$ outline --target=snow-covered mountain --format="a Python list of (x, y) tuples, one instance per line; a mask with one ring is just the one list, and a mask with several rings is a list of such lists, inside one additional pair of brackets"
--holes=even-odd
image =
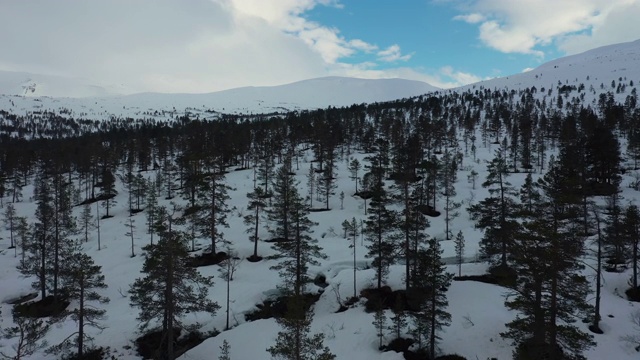
[(84, 79), (19, 72), (3, 71), (0, 70), (0, 94), (9, 95), (16, 95), (30, 97), (38, 97), (42, 96), (55, 97), (100, 97), (121, 94), (127, 90), (123, 87), (106, 87), (95, 85)]
[(621, 78), (626, 81), (632, 80), (636, 82), (640, 81), (640, 40), (605, 46), (574, 55), (564, 57), (547, 62), (532, 70), (517, 74), (488, 80), (454, 89), (452, 91), (471, 89), (476, 89), (481, 86), (490, 89), (505, 89), (514, 90), (528, 88), (534, 86), (539, 90), (544, 87), (548, 89), (560, 85), (575, 85), (584, 84), (587, 90), (592, 85), (600, 91), (600, 85), (605, 90), (616, 92), (616, 88), (611, 88), (612, 80), (617, 85)]
[[(0, 103), (1, 108), (13, 107), (19, 112), (39, 110), (52, 110), (58, 112), (63, 109), (72, 116), (96, 119), (107, 119), (111, 117), (143, 117), (158, 113), (182, 114), (188, 111), (192, 113), (202, 112), (201, 117), (211, 116), (211, 111), (229, 113), (269, 113), (293, 110), (321, 108), (331, 106), (346, 106), (354, 104), (380, 102), (415, 96), (435, 91), (439, 89), (429, 84), (419, 81), (400, 79), (364, 79), (341, 77), (329, 77), (306, 80), (280, 86), (246, 87), (201, 94), (144, 93), (113, 96), (114, 92), (100, 87), (92, 87), (79, 82), (68, 81), (64, 78), (30, 76), (22, 73), (0, 72)], [(39, 97), (33, 95), (48, 95)]]

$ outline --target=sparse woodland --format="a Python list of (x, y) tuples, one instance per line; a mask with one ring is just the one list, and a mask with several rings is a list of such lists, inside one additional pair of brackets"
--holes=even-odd
[[(345, 348), (333, 346), (336, 337), (365, 337), (371, 353), (398, 350), (398, 359), (475, 359), (481, 348), (456, 356), (454, 327), (465, 314), (474, 313), (471, 302), (461, 315), (452, 313), (450, 304), (462, 297), (481, 298), (483, 290), (498, 292), (500, 300), (490, 304), (508, 314), (479, 325), (469, 314), (465, 318), (466, 327), (485, 326), (487, 338), (514, 359), (587, 359), (595, 348), (640, 348), (637, 315), (631, 315), (639, 300), (640, 189), (640, 109), (632, 79), (615, 78), (601, 88), (559, 83), (546, 88), (453, 90), (384, 103), (263, 115), (223, 115), (210, 121), (185, 112), (169, 121), (146, 119), (77, 119), (46, 111), (24, 115), (0, 108), (0, 204), (2, 221), (0, 248), (6, 279), (19, 279), (3, 290), (1, 355), (7, 359), (65, 358), (66, 359), (148, 358), (174, 360), (191, 349), (250, 323), (274, 318), (277, 330), (259, 339), (236, 337), (208, 350), (209, 358), (232, 359), (235, 350), (255, 344), (267, 344), (256, 352), (264, 359), (345, 359)], [(337, 316), (368, 319), (350, 333), (311, 325), (334, 302)], [(604, 307), (617, 296), (628, 315), (616, 321), (636, 330), (613, 337)], [(105, 342), (107, 319), (127, 313), (126, 336), (117, 343)], [(604, 276), (624, 279), (614, 288), (602, 283)], [(104, 258), (120, 247), (121, 258)], [(136, 272), (117, 270), (132, 263)]]

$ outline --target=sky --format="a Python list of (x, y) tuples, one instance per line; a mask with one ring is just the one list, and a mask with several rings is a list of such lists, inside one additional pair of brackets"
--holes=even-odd
[(494, 77), (506, 76), (536, 67), (549, 60), (606, 45), (640, 39), (640, 0), (55, 0), (0, 0), (0, 70), (83, 78), (96, 85), (121, 87), (128, 92), (202, 93), (246, 86), (271, 86), (324, 76), (345, 76), (365, 78), (401, 78), (424, 81), (442, 88), (459, 86)]

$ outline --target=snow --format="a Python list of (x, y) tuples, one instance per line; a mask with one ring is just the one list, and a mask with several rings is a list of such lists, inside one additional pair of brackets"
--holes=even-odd
[[(313, 233), (329, 258), (310, 269), (311, 273), (326, 275), (328, 285), (315, 305), (312, 332), (322, 332), (326, 335), (325, 343), (339, 359), (402, 359), (402, 354), (378, 352), (372, 314), (366, 314), (362, 303), (342, 313), (335, 313), (339, 306), (334, 289), (338, 289), (343, 301), (352, 295), (353, 281), (351, 242), (341, 237), (341, 222), (347, 218), (365, 219), (361, 199), (351, 196), (355, 188), (346, 169), (349, 158), (338, 163), (338, 193), (345, 191), (344, 210), (337, 195), (331, 199), (331, 211), (311, 213), (310, 218), (318, 223)], [(137, 114), (148, 109), (168, 109), (205, 108), (255, 110), (259, 101), (271, 106), (296, 88), (300, 98), (276, 106), (325, 106), (329, 100), (336, 106), (366, 99), (371, 93), (355, 95), (358, 89), (376, 88), (380, 83), (338, 78), (312, 80), (276, 89), (248, 88), (213, 94), (191, 95), (144, 94), (106, 98), (77, 99), (31, 98), (20, 96), (0, 96), (0, 108), (19, 114), (39, 109), (71, 108), (76, 115), (85, 112), (87, 117), (118, 114)], [(121, 189), (113, 218), (100, 221), (102, 250), (98, 250), (95, 230), (83, 249), (101, 266), (109, 288), (100, 292), (112, 300), (103, 307), (107, 310), (106, 329), (102, 332), (86, 328), (95, 337), (97, 346), (109, 346), (118, 360), (138, 359), (132, 343), (137, 336), (137, 310), (130, 307), (127, 292), (129, 286), (140, 274), (143, 259), (141, 247), (150, 241), (144, 231), (144, 213), (136, 214), (136, 257), (130, 258), (129, 240), (125, 235), (127, 218), (125, 192)], [(442, 335), (441, 351), (445, 354), (456, 353), (471, 359), (510, 359), (514, 346), (499, 335), (516, 314), (503, 307), (507, 289), (493, 285), (465, 281), (453, 283), (447, 292), (452, 322)], [(182, 360), (208, 360), (216, 358), (223, 340), (230, 342), (232, 359), (269, 359), (266, 349), (273, 344), (279, 328), (274, 319), (246, 322), (243, 314), (255, 309), (255, 305), (273, 295), (279, 282), (277, 273), (269, 269), (275, 261), (265, 260), (257, 263), (242, 261), (231, 285), (231, 329), (205, 341), (182, 356)], [(558, 80), (578, 78), (582, 82), (589, 74), (593, 82), (608, 84), (620, 75), (640, 82), (639, 67), (640, 41), (597, 50), (552, 62), (530, 72), (482, 83), (485, 87), (510, 88), (555, 84)], [(630, 274), (626, 273), (605, 273), (602, 291), (602, 335), (594, 335), (598, 345), (586, 353), (587, 359), (638, 359), (638, 353), (619, 338), (636, 332), (628, 316), (640, 306), (625, 300), (623, 295)], [(488, 194), (479, 185), (486, 176), (485, 160), (492, 159), (496, 145), (478, 143), (478, 162), (465, 157), (456, 185), (457, 200), (463, 203), (460, 216), (453, 220), (452, 232), (463, 231), (466, 241), (466, 257), (468, 261), (475, 259), (481, 234), (474, 226), (466, 210), (473, 191), (476, 203)], [(253, 254), (253, 243), (249, 241), (242, 221), (247, 205), (246, 193), (252, 189), (253, 170), (229, 171), (227, 181), (234, 186), (229, 206), (235, 209), (229, 216), (230, 228), (224, 231), (241, 259)], [(0, 232), (0, 305), (2, 327), (11, 325), (11, 307), (5, 301), (30, 293), (30, 279), (24, 279), (15, 270), (18, 260), (8, 245), (8, 235), (3, 228)], [(375, 273), (364, 266), (368, 263), (362, 241), (356, 243), (358, 266), (357, 291), (373, 285)], [(201, 323), (203, 331), (224, 329), (225, 315), (223, 306), (213, 318), (204, 314), (189, 314), (187, 323)], [(216, 276), (216, 283), (209, 296), (221, 305), (225, 304), (226, 290), (216, 265), (199, 269), (205, 275)], [(19, 215), (33, 218), (35, 204), (30, 198), (32, 187), (24, 187), (24, 201), (15, 204)], [(69, 320), (52, 329), (47, 338), (52, 345), (71, 334), (74, 324)], [(392, 267), (387, 283), (394, 289), (402, 288), (404, 267), (397, 265)], [(441, 217), (433, 219), (427, 233), (442, 240), (444, 236), (444, 223)], [(627, 173), (622, 182), (623, 196), (626, 201), (637, 201), (640, 197), (638, 192), (626, 187), (632, 176)], [(462, 272), (467, 275), (484, 273), (487, 265), (469, 262), (463, 265)], [(336, 83), (342, 83), (344, 90), (314, 100), (314, 87), (328, 93)], [(298, 179), (304, 184), (311, 154), (296, 169)], [(445, 261), (454, 255), (454, 241), (442, 241)], [(465, 177), (472, 170), (478, 171), (478, 186), (474, 191)], [(406, 85), (404, 81), (394, 80), (388, 83), (388, 96), (400, 88)], [(514, 174), (508, 179), (517, 189), (524, 181), (525, 174)], [(259, 252), (263, 257), (274, 253), (268, 243), (260, 242)], [(448, 265), (448, 272), (457, 273), (457, 265)], [(38, 353), (32, 359), (54, 358)], [(577, 322), (580, 329), (587, 331), (587, 324)], [(0, 345), (10, 346), (12, 342), (2, 339)], [(593, 271), (587, 267), (586, 274), (592, 277)], [(356, 153), (361, 161), (366, 154)], [(416, 85), (415, 91), (426, 90)], [(267, 237), (264, 227), (260, 235)], [(376, 96), (384, 96), (383, 89)]]
[[(246, 87), (202, 94), (179, 94), (147, 93), (107, 96), (88, 91), (89, 96), (81, 97), (74, 97), (63, 91), (58, 97), (42, 96), (37, 97), (23, 96), (22, 89), (18, 92), (11, 89), (25, 85), (21, 83), (12, 85), (12, 79), (23, 79), (13, 73), (0, 72), (0, 103), (0, 108), (19, 114), (37, 111), (54, 111), (58, 114), (64, 108), (64, 117), (106, 120), (113, 118), (162, 118), (190, 113), (201, 118), (216, 118), (220, 113), (237, 114), (278, 113), (296, 110), (349, 106), (355, 104), (381, 102), (416, 96), (435, 91), (439, 89), (423, 82), (401, 79), (364, 79), (341, 77), (329, 77), (306, 80), (284, 85), (267, 87)], [(51, 82), (51, 86), (61, 88), (68, 87), (73, 88), (75, 84), (62, 81)], [(70, 94), (83, 93), (83, 88), (73, 89)]]
[[(312, 213), (310, 218), (318, 223), (313, 233), (328, 256), (319, 266), (311, 268), (311, 274), (324, 274), (329, 284), (314, 307), (313, 332), (323, 332), (326, 337), (325, 344), (341, 359), (402, 359), (402, 354), (378, 352), (372, 314), (365, 313), (363, 302), (343, 313), (335, 313), (339, 306), (333, 288), (337, 288), (343, 302), (352, 295), (353, 283), (352, 252), (349, 248), (351, 242), (341, 237), (341, 222), (345, 219), (364, 219), (362, 200), (348, 195), (354, 192), (345, 161), (339, 163), (338, 190), (347, 193), (342, 211), (338, 195), (331, 198), (332, 211)], [(137, 310), (130, 307), (127, 292), (129, 286), (139, 275), (143, 259), (141, 247), (150, 241), (143, 230), (144, 214), (136, 214), (136, 257), (130, 258), (129, 239), (125, 236), (127, 215), (125, 194), (122, 190), (112, 218), (101, 221), (101, 237), (102, 249), (98, 250), (95, 230), (83, 249), (101, 266), (109, 288), (101, 292), (112, 300), (104, 306), (107, 310), (106, 329), (101, 333), (88, 329), (96, 338), (96, 346), (109, 346), (118, 359), (137, 359), (131, 341), (137, 337)], [(442, 335), (441, 349), (443, 353), (457, 353), (470, 359), (485, 358), (510, 359), (513, 346), (499, 335), (516, 314), (506, 310), (503, 304), (507, 290), (503, 287), (469, 281), (454, 282), (448, 291), (449, 311), (452, 315), (452, 323)], [(269, 358), (266, 350), (274, 341), (279, 328), (274, 319), (245, 322), (244, 314), (275, 293), (279, 281), (277, 272), (268, 269), (276, 262), (265, 260), (257, 263), (242, 261), (231, 285), (231, 329), (207, 340), (182, 356), (184, 360), (206, 360), (218, 353), (223, 340), (230, 342), (232, 359), (254, 359)], [(614, 358), (621, 360), (637, 358), (637, 352), (618, 339), (634, 331), (628, 315), (639, 306), (623, 299), (619, 294), (624, 291), (629, 274), (607, 273), (603, 289), (602, 309), (604, 334), (596, 337), (598, 346), (588, 352), (588, 359)], [(246, 194), (252, 187), (252, 170), (230, 171), (226, 179), (237, 188), (231, 192), (231, 207), (236, 207), (229, 218), (230, 228), (224, 232), (242, 259), (252, 254), (252, 242), (248, 240), (242, 220), (247, 204)], [(29, 293), (29, 282), (14, 271), (18, 261), (8, 246), (7, 235), (2, 233), (0, 271), (3, 301)], [(473, 226), (463, 205), (462, 215), (453, 222), (453, 231), (463, 230), (467, 243), (467, 256), (473, 258), (481, 235)], [(357, 290), (374, 286), (375, 272), (362, 266), (368, 263), (362, 243), (359, 239), (356, 244), (359, 269), (357, 273)], [(187, 323), (200, 322), (203, 331), (224, 329), (225, 314), (223, 308), (212, 318), (203, 314), (190, 314)], [(204, 275), (216, 276), (216, 285), (211, 289), (210, 297), (223, 306), (226, 294), (224, 283), (219, 276), (217, 266), (199, 268)], [(71, 333), (74, 325), (70, 320), (51, 330), (48, 339), (52, 344)], [(14, 204), (20, 215), (32, 216), (36, 205), (29, 199), (30, 189), (25, 188), (25, 201)], [(404, 268), (400, 265), (394, 265), (387, 282), (393, 289), (402, 288)], [(461, 172), (456, 185), (460, 200), (464, 200), (471, 186)], [(481, 274), (487, 269), (485, 264), (467, 263), (462, 266), (462, 274)], [(434, 218), (427, 233), (442, 239), (444, 225), (441, 218)], [(11, 324), (10, 312), (11, 306), (2, 302), (2, 325)], [(442, 241), (445, 258), (454, 256), (454, 241)], [(479, 174), (481, 180), (486, 174), (484, 162), (474, 163), (466, 159)], [(489, 159), (494, 149), (479, 146), (478, 158)], [(298, 179), (303, 183), (309, 164), (303, 161), (297, 173)], [(260, 242), (259, 253), (265, 257), (273, 253), (268, 243)], [(516, 174), (508, 178), (516, 187), (524, 181), (524, 174)], [(625, 199), (635, 199), (639, 194), (625, 187)], [(457, 265), (449, 265), (448, 272), (457, 273)], [(482, 189), (477, 187), (478, 200), (482, 199)], [(44, 354), (37, 354), (34, 359), (45, 359)], [(581, 329), (586, 330), (586, 324), (580, 324)], [(389, 334), (384, 341), (393, 340)], [(355, 154), (361, 159), (365, 154)], [(200, 240), (202, 246), (208, 241)]]
[[(613, 79), (617, 85), (621, 77), (625, 83), (631, 80), (637, 84), (640, 80), (640, 39), (632, 42), (611, 45), (590, 50), (583, 53), (564, 57), (547, 62), (536, 68), (522, 73), (487, 80), (453, 89), (448, 91), (458, 91), (475, 90), (481, 87), (492, 90), (497, 89), (515, 90), (536, 87), (539, 92), (541, 88), (554, 89), (554, 96), (557, 96), (556, 88), (558, 84), (567, 85), (574, 85), (585, 84), (587, 91), (592, 85), (599, 93), (601, 84), (604, 86), (604, 91), (611, 91), (616, 94), (616, 89), (610, 87)], [(632, 90), (628, 89), (626, 95)]]

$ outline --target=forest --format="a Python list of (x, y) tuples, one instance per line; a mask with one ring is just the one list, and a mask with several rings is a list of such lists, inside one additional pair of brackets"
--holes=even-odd
[[(507, 295), (494, 305), (512, 314), (492, 340), (505, 345), (500, 351), (515, 359), (590, 359), (609, 329), (604, 308), (613, 296), (622, 300), (628, 315), (619, 320), (635, 331), (607, 338), (608, 347), (640, 349), (639, 275), (640, 209), (633, 194), (640, 190), (640, 110), (633, 80), (619, 77), (600, 86), (560, 83), (548, 88), (492, 89), (476, 86), (464, 91), (441, 91), (398, 101), (256, 115), (225, 115), (213, 120), (185, 111), (166, 121), (149, 116), (102, 121), (71, 117), (45, 110), (20, 115), (10, 109), (0, 109), (0, 203), (3, 226), (0, 249), (8, 289), (31, 289), (4, 294), (0, 356), (7, 359), (114, 359), (119, 358), (188, 359), (191, 349), (246, 323), (274, 318), (278, 329), (260, 350), (264, 359), (343, 359), (348, 353), (335, 351), (330, 332), (312, 326), (323, 298), (330, 297), (344, 317), (356, 311), (367, 315), (366, 329), (376, 341), (367, 355), (392, 352), (405, 359), (473, 359), (445, 344), (453, 333), (446, 331), (460, 316), (452, 313), (450, 289), (456, 284), (480, 283)], [(125, 331), (128, 343), (111, 344), (102, 337), (106, 319), (124, 311), (137, 327)], [(234, 313), (233, 289), (239, 281), (264, 282), (268, 272), (275, 280), (264, 286), (276, 295), (267, 298), (251, 284), (245, 288), (254, 304)], [(209, 358), (230, 359), (235, 350), (254, 340), (240, 336), (208, 350)], [(120, 247), (117, 263), (136, 262), (123, 279), (102, 270), (114, 260), (101, 255)], [(331, 282), (329, 270), (339, 252), (344, 282)], [(623, 280), (615, 295), (602, 283), (608, 275)], [(329, 238), (339, 240), (340, 248), (331, 249)], [(110, 301), (126, 304), (111, 310)], [(217, 326), (203, 326), (215, 316)]]

